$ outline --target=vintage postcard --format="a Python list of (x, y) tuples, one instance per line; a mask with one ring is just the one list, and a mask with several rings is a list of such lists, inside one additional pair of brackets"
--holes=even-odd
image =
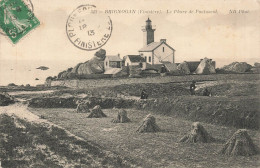
[(260, 0), (127, 0), (75, 0), (71, 1), (53, 0), (0, 0), (0, 168), (54, 168), (58, 167), (65, 168), (113, 167), (117, 168), (132, 167), (148, 168), (152, 167), (187, 168), (195, 167), (212, 168), (255, 168), (260, 167), (260, 104)]

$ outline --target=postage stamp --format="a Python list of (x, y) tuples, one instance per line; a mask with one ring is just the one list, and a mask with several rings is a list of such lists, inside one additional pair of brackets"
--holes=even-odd
[(14, 44), (15, 44), (30, 31), (35, 28), (40, 24), (39, 20), (35, 17), (32, 11), (33, 7), (31, 3), (27, 4), (24, 1), (20, 0), (4, 0), (0, 1), (0, 26), (2, 30), (11, 40)]
[(106, 15), (98, 11), (94, 5), (81, 5), (72, 12), (69, 16), (67, 20), (66, 28), (66, 32), (69, 40), (70, 40), (73, 45), (81, 49), (90, 51), (93, 50), (100, 48), (106, 44), (110, 37), (112, 33), (112, 22), (109, 16)]

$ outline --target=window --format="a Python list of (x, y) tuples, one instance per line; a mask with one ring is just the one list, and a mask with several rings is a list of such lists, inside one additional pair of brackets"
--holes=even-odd
[(108, 62), (106, 62), (106, 66), (108, 66)]
[(143, 68), (143, 64), (141, 63), (139, 63), (139, 67), (142, 68)]
[(164, 51), (164, 46), (162, 49), (163, 53)]
[(145, 55), (145, 62), (147, 62), (147, 57)]
[(117, 68), (121, 68), (121, 66), (120, 62), (117, 62)]
[(151, 62), (151, 56), (149, 56), (149, 62)]

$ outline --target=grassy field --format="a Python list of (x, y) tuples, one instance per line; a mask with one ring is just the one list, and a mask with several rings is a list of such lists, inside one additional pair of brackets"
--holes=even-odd
[[(103, 112), (109, 116), (106, 118), (93, 119), (87, 118), (87, 113), (76, 113), (74, 109), (34, 109), (30, 108), (29, 110), (35, 114), (42, 116), (48, 120), (63, 127), (69, 131), (83, 138), (94, 142), (102, 146), (107, 150), (114, 151), (120, 155), (134, 160), (143, 167), (242, 167), (258, 167), (260, 156), (258, 155), (251, 157), (229, 157), (217, 154), (223, 143), (229, 139), (236, 130), (235, 128), (217, 126), (204, 123), (202, 124), (212, 136), (218, 139), (216, 143), (194, 144), (178, 143), (178, 140), (187, 133), (190, 129), (192, 122), (178, 119), (177, 118), (158, 115), (154, 115), (158, 124), (162, 131), (157, 133), (137, 133), (136, 131), (142, 122), (142, 119), (150, 112), (130, 109), (127, 110), (128, 115), (132, 122), (117, 124), (111, 122), (112, 119), (116, 117), (118, 109), (108, 109)], [(250, 130), (249, 133), (256, 145), (260, 146), (259, 140), (260, 136), (259, 132)]]
[[(13, 113), (0, 113), (0, 138), (1, 136), (0, 145), (0, 154), (1, 166), (4, 168), (26, 168), (30, 167), (37, 168), (54, 168), (73, 167), (78, 168), (101, 167), (137, 167), (133, 162), (128, 162), (127, 159), (115, 154), (115, 153), (108, 151), (98, 145), (80, 138), (53, 124), (34, 116), (24, 108), (22, 107), (15, 106), (17, 111)], [(20, 113), (23, 112), (22, 118)], [(20, 114), (20, 117), (16, 116)]]
[[(217, 154), (222, 146), (232, 135), (239, 128), (249, 128), (249, 134), (252, 138), (255, 144), (260, 148), (260, 134), (259, 130), (260, 126), (259, 110), (260, 104), (260, 85), (259, 74), (217, 74), (215, 75), (196, 75), (159, 77), (134, 79), (130, 78), (124, 79), (116, 79), (88, 80), (80, 81), (80, 88), (60, 88), (54, 89), (55, 91), (47, 93), (40, 92), (27, 94), (13, 94), (14, 97), (25, 100), (30, 100), (29, 106), (35, 108), (28, 108), (31, 112), (56, 124), (64, 128), (74, 134), (101, 147), (106, 150), (114, 152), (127, 159), (129, 163), (134, 163), (143, 167), (232, 167), (236, 168), (253, 167), (260, 167), (260, 155), (249, 157), (230, 157)], [(178, 143), (178, 140), (184, 136), (190, 129), (191, 125), (193, 121), (200, 121), (211, 135), (219, 140), (217, 142), (202, 144), (194, 144)], [(88, 99), (93, 98), (92, 105), (100, 104), (102, 108), (107, 108), (103, 110), (108, 117), (99, 119), (87, 118), (87, 114), (75, 112), (76, 104), (76, 100), (83, 98)], [(141, 125), (143, 119), (148, 113), (152, 113), (156, 118), (157, 123), (163, 131), (156, 133), (147, 133), (141, 134), (136, 132), (137, 128)], [(128, 115), (132, 122), (123, 124), (115, 124), (110, 121), (117, 116), (118, 108), (127, 108)], [(189, 90), (189, 86), (192, 80), (197, 80), (196, 96), (190, 96)], [(149, 93), (148, 101), (139, 101), (140, 93), (145, 88)], [(212, 97), (201, 96), (205, 88), (211, 91)], [(129, 104), (133, 106), (124, 106)]]

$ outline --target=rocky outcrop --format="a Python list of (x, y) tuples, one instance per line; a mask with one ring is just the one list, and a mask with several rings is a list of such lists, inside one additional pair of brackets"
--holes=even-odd
[(200, 62), (200, 63), (195, 71), (196, 74), (212, 74), (216, 73), (215, 67), (211, 59), (205, 58)]
[(190, 70), (188, 65), (187, 62), (183, 61), (185, 62), (180, 63), (177, 67), (179, 74), (186, 75), (186, 74), (190, 74)]
[(104, 60), (106, 56), (106, 52), (104, 49), (100, 49), (100, 50), (96, 52), (93, 58), (85, 62), (86, 63), (81, 63), (77, 64), (74, 68), (70, 68), (67, 70), (59, 73), (58, 75), (58, 79), (72, 79), (82, 75), (100, 74), (104, 73)]
[(222, 70), (227, 71), (225, 72), (230, 72), (241, 73), (248, 72), (250, 71), (252, 67), (251, 65), (246, 63), (247, 62), (234, 62), (230, 64), (223, 67)]

